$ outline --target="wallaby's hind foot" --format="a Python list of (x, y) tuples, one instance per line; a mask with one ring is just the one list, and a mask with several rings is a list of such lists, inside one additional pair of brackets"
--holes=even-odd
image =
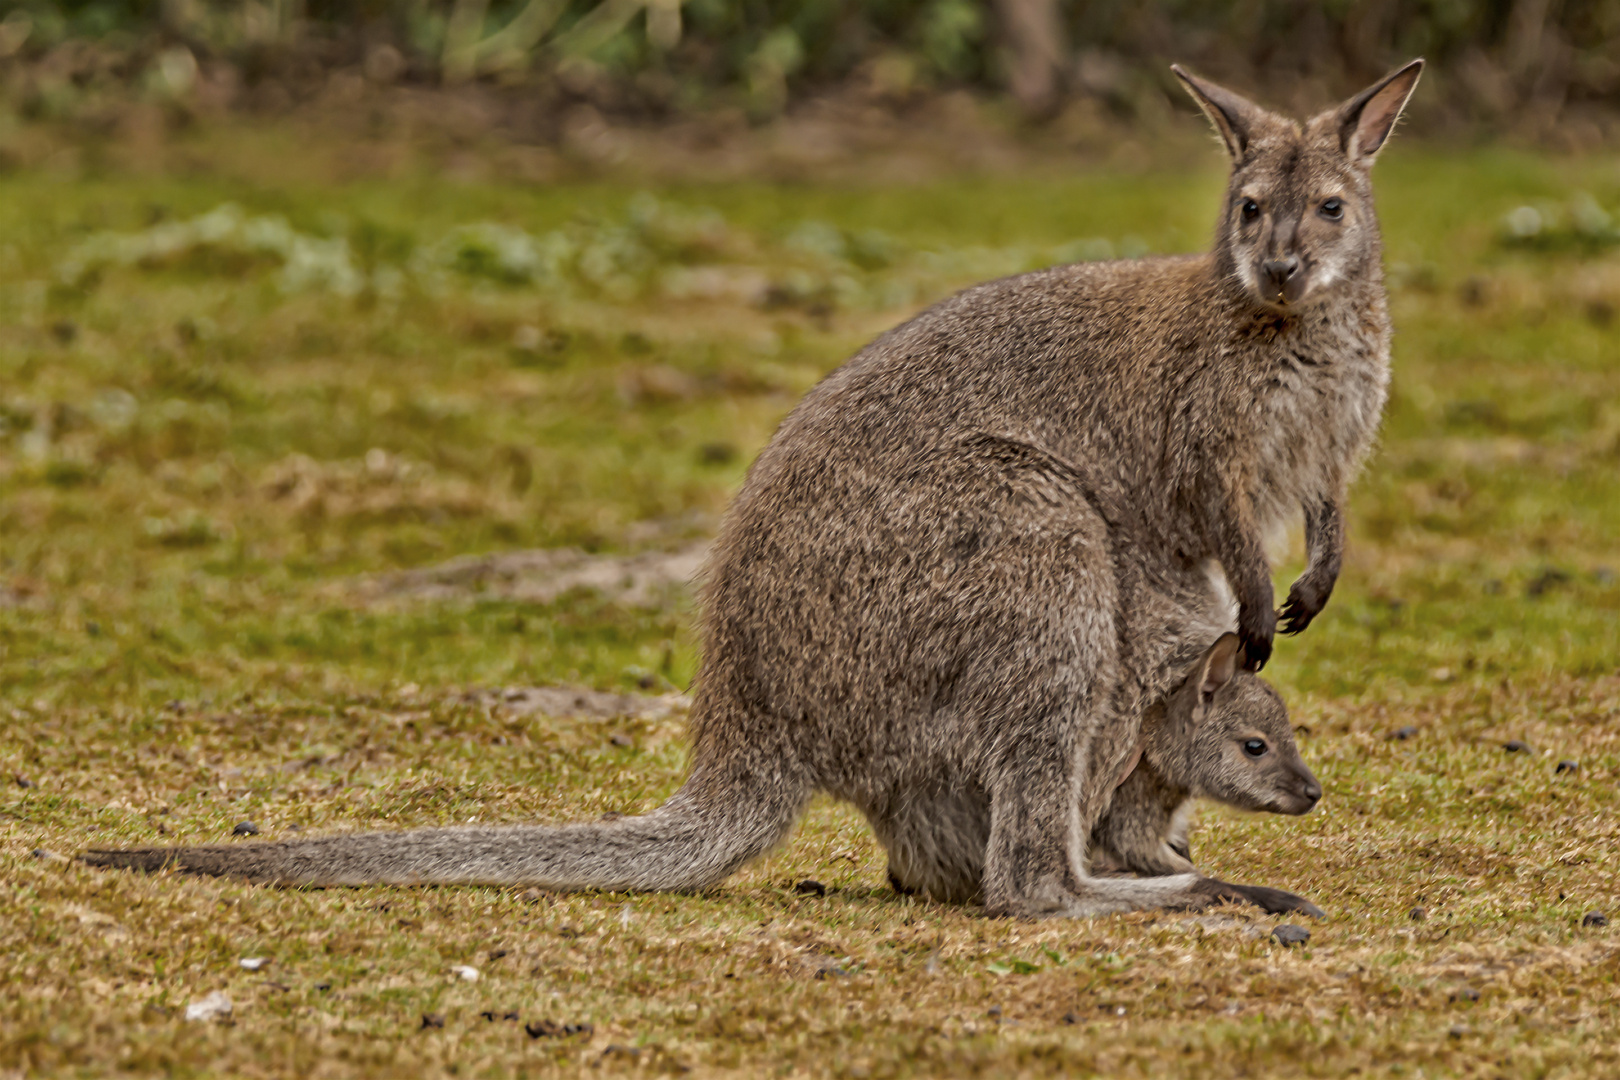
[(1303, 897), (1286, 891), (1268, 887), (1238, 885), (1211, 878), (1202, 878), (1198, 889), (1209, 897), (1208, 906), (1224, 902), (1236, 902), (1250, 904), (1259, 908), (1267, 914), (1284, 914), (1295, 913), (1317, 918), (1325, 917), (1324, 911)]
[(1325, 916), (1322, 910), (1307, 900), (1292, 893), (1266, 887), (1237, 885), (1195, 874), (1147, 878), (1087, 878), (1076, 881), (1064, 896), (1045, 895), (987, 906), (987, 912), (994, 916), (1029, 918), (1082, 917), (1138, 911), (1200, 911), (1226, 902), (1250, 903), (1268, 914), (1298, 913), (1317, 918)]

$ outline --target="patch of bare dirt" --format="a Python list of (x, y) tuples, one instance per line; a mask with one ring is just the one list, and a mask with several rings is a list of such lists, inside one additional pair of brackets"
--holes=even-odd
[(660, 603), (670, 591), (690, 586), (702, 567), (710, 548), (706, 541), (668, 552), (656, 551), (627, 556), (592, 555), (573, 548), (528, 550), (458, 558), (432, 566), (385, 574), (369, 575), (350, 583), (352, 595), (364, 602), (448, 602), (488, 599), (546, 603), (574, 589), (591, 589), (618, 603), (639, 607)]

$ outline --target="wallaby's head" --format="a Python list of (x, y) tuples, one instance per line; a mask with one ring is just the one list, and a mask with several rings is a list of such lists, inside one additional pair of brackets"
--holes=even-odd
[(1265, 110), (1235, 93), (1191, 75), (1177, 67), (1172, 69), (1215, 127), (1231, 156), (1233, 167), (1227, 202), (1217, 227), (1215, 253), (1219, 269), (1265, 309), (1291, 311), (1332, 294), (1333, 286), (1378, 272), (1380, 245), (1369, 172), (1419, 79), (1425, 61), (1414, 60), (1336, 108), (1301, 123)]
[(1195, 795), (1206, 797), (1241, 809), (1303, 815), (1322, 797), (1321, 785), (1300, 757), (1285, 704), (1275, 690), (1261, 678), (1240, 668), (1240, 639), (1230, 632), (1219, 638), (1193, 667), (1186, 681), (1171, 694), (1164, 711), (1144, 726), (1143, 755), (1164, 778)]

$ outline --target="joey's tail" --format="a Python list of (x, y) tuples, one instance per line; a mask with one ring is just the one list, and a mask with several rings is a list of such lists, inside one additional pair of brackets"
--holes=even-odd
[(591, 823), (559, 826), (453, 827), (342, 835), (271, 843), (137, 850), (91, 850), (81, 857), (89, 865), (154, 871), (166, 868), (193, 874), (240, 877), (267, 883), (320, 885), (403, 884), (461, 884), (528, 885), (563, 890), (660, 891), (698, 890), (716, 883), (776, 844), (792, 826), (809, 794), (798, 785), (735, 770), (715, 772), (699, 768), (665, 804), (645, 815)]

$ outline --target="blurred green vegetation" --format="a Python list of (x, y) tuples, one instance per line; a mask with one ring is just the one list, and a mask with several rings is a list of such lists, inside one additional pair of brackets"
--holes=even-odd
[[(1432, 122), (1544, 129), (1562, 114), (1611, 110), (1620, 94), (1620, 4), (1609, 0), (1554, 5), (1541, 0), (1456, 0), (1418, 4), (1224, 0), (1218, 3), (1147, 0), (550, 0), (5, 0), (0, 28), (0, 62), (11, 61), (10, 96), (27, 110), (61, 114), (75, 95), (101, 82), (184, 98), (201, 74), (253, 87), (267, 81), (286, 85), (299, 100), (335, 70), (359, 71), (375, 82), (463, 82), (480, 77), (508, 85), (561, 85), (565, 95), (598, 97), (624, 110), (664, 114), (739, 102), (758, 118), (776, 114), (793, 98), (853, 81), (889, 99), (950, 87), (1011, 88), (1029, 110), (1050, 113), (1063, 97), (1093, 99), (1122, 116), (1154, 116), (1178, 93), (1165, 67), (1175, 59), (1249, 87), (1292, 96), (1302, 84), (1344, 92), (1414, 54), (1433, 61), (1417, 114)], [(18, 77), (15, 69), (33, 63), (38, 76)]]

